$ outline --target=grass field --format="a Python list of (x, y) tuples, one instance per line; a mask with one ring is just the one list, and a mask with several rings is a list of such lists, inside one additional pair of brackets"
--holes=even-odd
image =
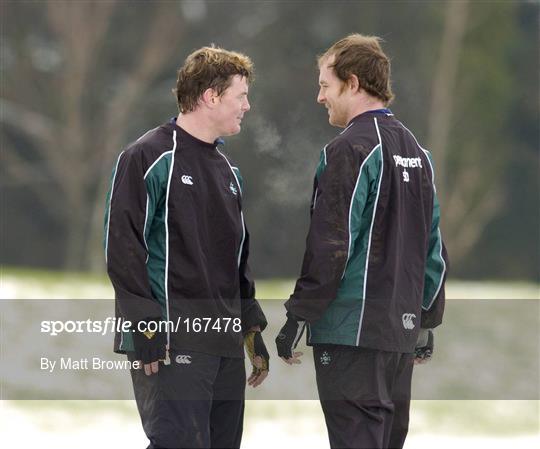
[[(475, 305), (490, 299), (500, 299), (488, 308), (492, 315), (485, 318), (490, 322), (501, 323), (493, 334), (489, 334), (486, 327), (478, 326), (472, 316), (459, 309), (451, 310), (440, 333), (448, 339), (452, 338), (451, 328), (458, 335), (469, 333), (472, 347), (478, 346), (482, 350), (476, 351), (456, 345), (441, 346), (440, 351), (448, 351), (448, 364), (438, 364), (436, 359), (417, 374), (420, 379), (435, 375), (442, 377), (449, 376), (448, 371), (454, 371), (461, 377), (457, 364), (463, 369), (474, 365), (476, 359), (503, 351), (504, 355), (497, 378), (504, 389), (509, 389), (529, 400), (515, 400), (512, 395), (505, 400), (479, 400), (490, 395), (488, 390), (473, 400), (465, 400), (467, 393), (461, 392), (453, 377), (445, 378), (445, 384), (454, 390), (446, 395), (444, 400), (413, 400), (411, 411), (411, 426), (406, 448), (475, 448), (540, 447), (540, 431), (538, 389), (538, 342), (522, 342), (523, 331), (532, 329), (531, 336), (538, 335), (538, 309), (529, 307), (523, 311), (513, 308), (514, 301), (538, 302), (540, 286), (526, 283), (460, 282), (448, 282), (447, 297), (458, 301), (473, 301)], [(4, 447), (77, 448), (103, 447), (120, 448), (145, 447), (145, 441), (134, 402), (123, 400), (1, 400), (0, 405), (0, 428)], [(247, 401), (243, 448), (328, 447), (322, 414), (317, 400), (274, 400), (263, 399)], [(2, 268), (0, 296), (6, 305), (9, 299), (77, 299), (112, 298), (112, 291), (105, 277), (71, 273), (58, 273)], [(18, 342), (17, 325), (8, 321), (2, 307), (2, 350), (0, 354), (2, 370), (1, 397), (32, 397), (34, 387), (10, 374), (11, 363), (6, 345)], [(269, 300), (287, 297), (294, 285), (289, 279), (258, 282), (258, 296), (268, 310), (281, 310), (279, 302)], [(274, 359), (270, 375), (276, 379), (286, 379), (278, 383), (269, 378), (268, 389), (294, 385), (294, 377), (285, 365)], [(272, 315), (266, 343), (271, 341), (280, 321)], [(39, 357), (39, 345), (34, 345), (27, 354), (21, 349), (20, 358)], [(484, 384), (494, 380), (487, 374), (481, 379)], [(508, 325), (511, 310), (516, 326)]]

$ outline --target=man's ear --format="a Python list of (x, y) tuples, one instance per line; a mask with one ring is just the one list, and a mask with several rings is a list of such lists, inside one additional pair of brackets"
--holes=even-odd
[(352, 74), (347, 81), (347, 85), (352, 91), (354, 93), (358, 91), (360, 87), (358, 79), (356, 75)]
[(207, 106), (207, 107), (212, 108), (217, 104), (217, 99), (218, 97), (216, 91), (212, 88), (207, 88), (203, 93), (201, 97), (202, 103)]

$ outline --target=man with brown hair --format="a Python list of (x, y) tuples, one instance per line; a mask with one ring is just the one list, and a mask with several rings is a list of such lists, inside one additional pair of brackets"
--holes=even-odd
[(255, 290), (248, 266), (249, 238), (242, 210), (242, 179), (239, 171), (218, 148), (222, 137), (240, 133), (243, 115), (249, 110), (248, 89), (253, 77), (253, 65), (247, 56), (211, 46), (202, 48), (189, 55), (178, 72), (176, 94), (180, 115), (148, 132), (127, 147), (118, 157), (107, 200), (105, 223), (105, 250), (108, 273), (115, 290), (117, 316), (129, 325), (115, 337), (115, 351), (128, 354), (130, 361), (139, 361), (144, 368), (131, 370), (135, 395), (144, 430), (150, 441), (149, 448), (178, 448), (239, 447), (241, 442), (246, 378), (244, 364), (244, 341), (254, 367), (248, 383), (254, 387), (263, 382), (268, 372), (268, 354), (260, 333), (268, 324), (255, 296)]
[(311, 206), (311, 221), (301, 275), (287, 304), (287, 321), (276, 339), (278, 354), (288, 364), (300, 363), (301, 353), (293, 352), (307, 323), (309, 345), (313, 346), (317, 385), (332, 448), (402, 448), (408, 429), (411, 381), (413, 362), (422, 363), (430, 358), (433, 348), (432, 328), (441, 324), (444, 306), (444, 286), (447, 270), (447, 258), (439, 227), (440, 216), (431, 157), (406, 127), (396, 119), (388, 107), (393, 98), (390, 83), (390, 61), (381, 48), (380, 38), (353, 34), (337, 42), (318, 59), (320, 75), (317, 101), (327, 107), (330, 124), (345, 129), (324, 147), (316, 173)]

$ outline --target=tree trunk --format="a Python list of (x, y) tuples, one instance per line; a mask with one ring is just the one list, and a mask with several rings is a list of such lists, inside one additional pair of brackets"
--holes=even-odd
[(447, 0), (446, 7), (443, 36), (439, 53), (439, 59), (432, 87), (432, 99), (429, 118), (428, 147), (433, 153), (438, 165), (437, 176), (441, 202), (443, 203), (447, 192), (446, 178), (445, 173), (448, 148), (449, 132), (452, 123), (453, 105), (460, 57), (467, 20), (469, 0)]
[(72, 206), (67, 208), (65, 216), (66, 232), (64, 259), (64, 269), (72, 271), (80, 271), (86, 269), (85, 262), (86, 259), (85, 244), (87, 238), (88, 218), (85, 214), (84, 207), (74, 207)]

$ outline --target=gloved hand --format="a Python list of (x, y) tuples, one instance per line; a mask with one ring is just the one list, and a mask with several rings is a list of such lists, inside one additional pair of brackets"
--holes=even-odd
[(288, 363), (300, 363), (297, 357), (302, 355), (302, 353), (293, 353), (293, 350), (296, 348), (305, 328), (306, 322), (302, 320), (298, 320), (291, 314), (287, 312), (287, 320), (284, 326), (283, 326), (275, 340), (278, 354), (281, 357)]
[(244, 337), (244, 341), (246, 350), (253, 366), (253, 370), (248, 380), (248, 384), (255, 387), (261, 384), (267, 376), (269, 369), (269, 354), (265, 345), (260, 331), (248, 331)]
[[(157, 372), (158, 361), (166, 358), (166, 336), (164, 332), (160, 332), (158, 325), (162, 318), (149, 318), (138, 322), (134, 325), (132, 334), (136, 360), (140, 360), (144, 365), (145, 371), (147, 375)], [(149, 324), (151, 329), (157, 328), (159, 330), (155, 332), (147, 331)], [(140, 329), (145, 331), (140, 331)]]
[(415, 349), (415, 357), (414, 364), (420, 364), (428, 362), (431, 358), (433, 353), (434, 347), (434, 337), (432, 329), (423, 329), (423, 327), (420, 331)]

